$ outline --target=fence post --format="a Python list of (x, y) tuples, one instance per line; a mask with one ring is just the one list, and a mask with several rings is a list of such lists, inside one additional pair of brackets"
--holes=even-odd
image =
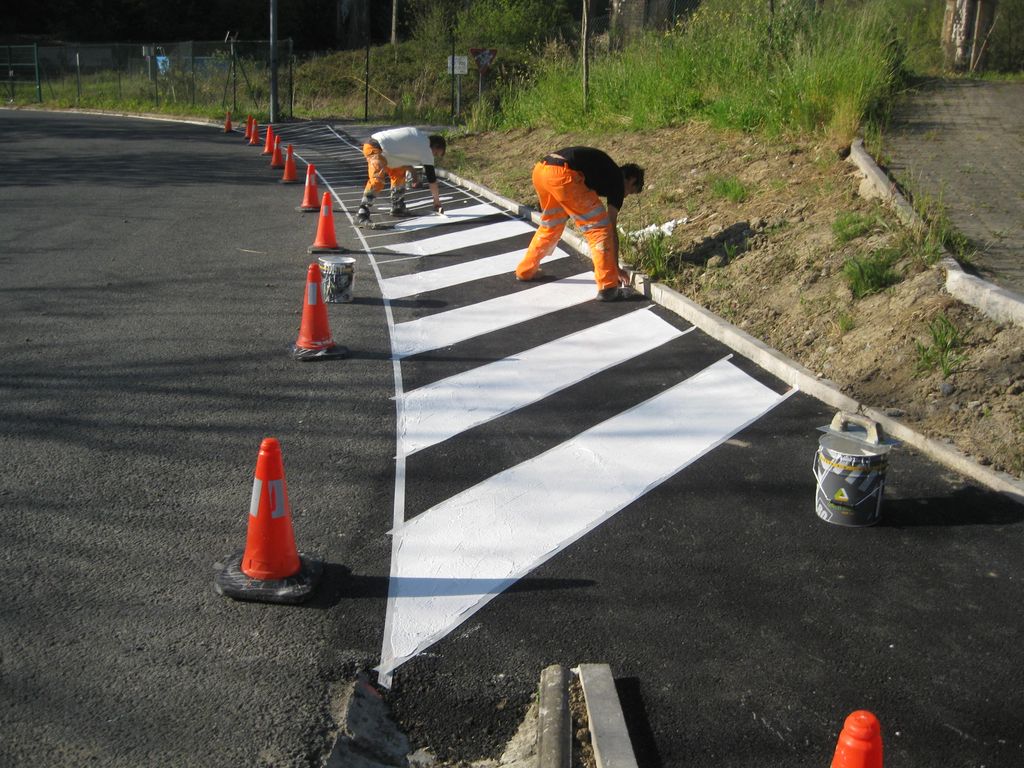
[(35, 76), (35, 84), (37, 100), (40, 104), (42, 102), (41, 81), (39, 61), (38, 43), (33, 43), (33, 53)]

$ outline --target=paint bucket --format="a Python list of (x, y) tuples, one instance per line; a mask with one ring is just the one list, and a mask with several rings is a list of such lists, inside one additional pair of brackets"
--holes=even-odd
[(873, 525), (880, 520), (889, 451), (894, 443), (886, 439), (880, 426), (872, 420), (840, 411), (829, 426), (820, 428), (825, 434), (820, 438), (812, 469), (817, 482), (815, 505), (816, 515), (827, 522), (844, 526), (856, 527)]
[(355, 259), (351, 257), (327, 255), (318, 258), (321, 274), (321, 288), (324, 301), (328, 303), (351, 303), (353, 299), (354, 269)]

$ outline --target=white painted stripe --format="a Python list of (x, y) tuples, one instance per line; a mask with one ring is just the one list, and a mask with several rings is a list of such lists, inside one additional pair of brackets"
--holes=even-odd
[(415, 231), (447, 224), (462, 224), (485, 216), (508, 213), (489, 204), (480, 204), (447, 211), (443, 216), (432, 214), (398, 221), (392, 228), (392, 231)]
[(587, 272), (552, 283), (543, 284), (538, 287), (502, 296), (482, 302), (395, 325), (392, 340), (393, 357), (401, 358), (450, 345), (560, 310), (594, 298), (596, 289), (592, 273)]
[(779, 395), (723, 360), (667, 391), (526, 462), (498, 474), (424, 512), (393, 532), (395, 540), (388, 606), (388, 618), (379, 670), (385, 686), (396, 668), (450, 632), (507, 587), (768, 411), (789, 395)]
[(405, 393), (398, 429), (401, 450), (408, 455), (517, 409), (538, 401), (586, 378), (662, 345), (692, 330), (681, 331), (644, 308), (527, 351)]
[[(525, 249), (518, 250), (449, 266), (386, 279), (381, 282), (381, 290), (384, 297), (393, 299), (440, 289), (502, 274), (508, 274), (511, 279), (516, 267), (525, 255)], [(567, 257), (569, 253), (557, 248), (552, 255), (545, 258), (545, 262)]]
[(532, 226), (518, 219), (508, 219), (508, 220), (477, 227), (470, 228), (413, 242), (391, 244), (383, 247), (395, 251), (425, 255), (431, 255), (482, 244), (534, 231)]

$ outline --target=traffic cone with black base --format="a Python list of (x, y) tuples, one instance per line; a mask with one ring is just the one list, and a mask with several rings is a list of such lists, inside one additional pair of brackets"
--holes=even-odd
[(327, 309), (322, 296), (322, 276), (318, 263), (314, 262), (308, 266), (302, 318), (298, 337), (292, 349), (292, 358), (301, 361), (313, 361), (346, 357), (349, 353), (348, 348), (335, 342), (330, 331)]
[(298, 181), (293, 153), (293, 146), (288, 143), (287, 148), (283, 174), (280, 183), (297, 183)]
[(881, 729), (878, 720), (874, 714), (865, 710), (858, 710), (849, 715), (846, 719), (838, 741), (831, 768), (883, 768)]
[(297, 210), (308, 212), (319, 211), (320, 201), (316, 180), (316, 172), (314, 164), (308, 164), (307, 169), (303, 200)]
[(318, 584), (323, 570), (322, 563), (299, 554), (296, 547), (280, 446), (277, 438), (265, 438), (260, 445), (249, 512), (246, 545), (243, 551), (234, 553), (215, 577), (214, 588), (217, 593), (239, 600), (293, 604), (307, 600)]
[(325, 191), (322, 198), (317, 231), (314, 243), (306, 250), (310, 253), (343, 253), (348, 252), (339, 246), (336, 239), (336, 234), (333, 216), (331, 194)]

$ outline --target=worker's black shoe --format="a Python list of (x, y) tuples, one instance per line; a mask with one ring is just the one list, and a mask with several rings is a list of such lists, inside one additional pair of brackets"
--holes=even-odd
[(360, 207), (357, 212), (356, 221), (357, 225), (364, 225), (369, 223), (370, 219), (369, 210), (364, 207)]
[(622, 300), (624, 297), (622, 290), (617, 286), (613, 286), (599, 290), (596, 299), (597, 301), (606, 302), (612, 302)]

